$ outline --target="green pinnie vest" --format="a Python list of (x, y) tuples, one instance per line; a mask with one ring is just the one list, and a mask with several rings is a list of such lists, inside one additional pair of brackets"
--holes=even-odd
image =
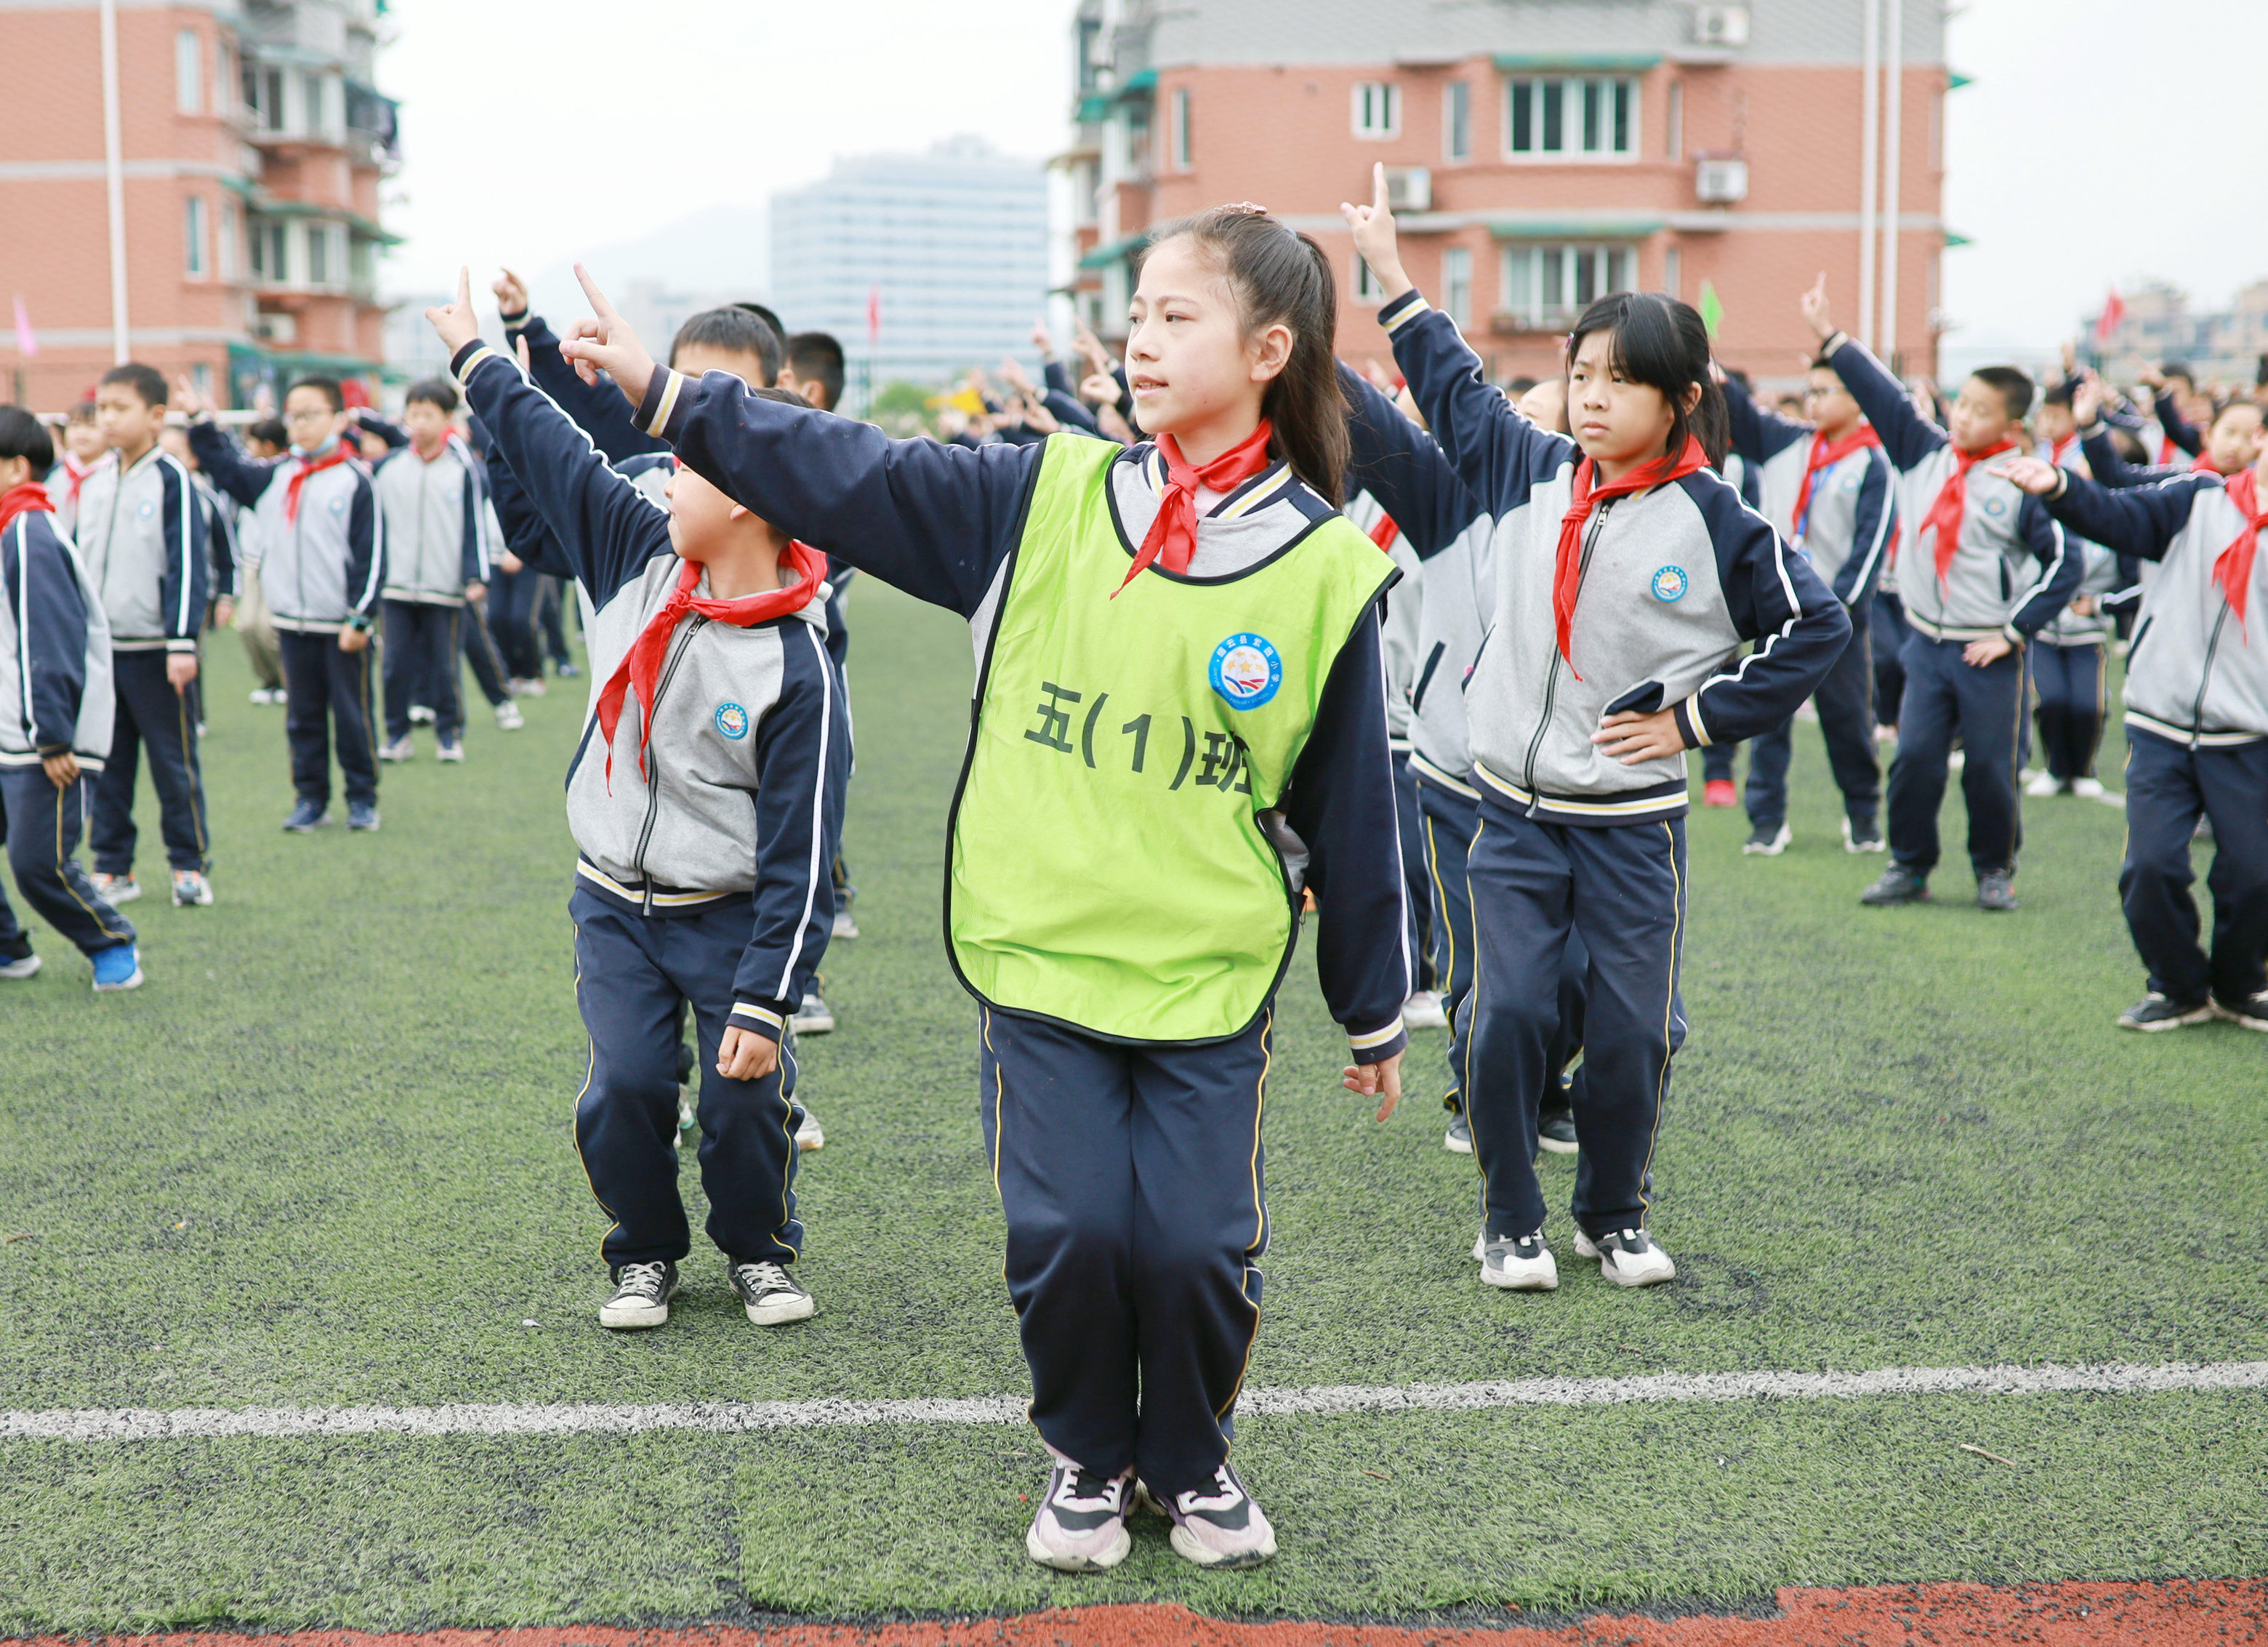
[(1331, 669), (1360, 618), (1398, 574), (1364, 533), (1335, 514), (1263, 562), (1228, 577), (1196, 577), (1150, 569), (1120, 592), (1135, 551), (1119, 527), (1109, 494), (1115, 444), (1061, 434), (1048, 440), (980, 676), (968, 754), (953, 812), (946, 901), (948, 950), (961, 982), (985, 1004), (1124, 1041), (1199, 1042), (1232, 1038), (1253, 1023), (1272, 996), (1291, 955), (1297, 930), (1296, 893), (1259, 814), (1277, 806), (1308, 737)]

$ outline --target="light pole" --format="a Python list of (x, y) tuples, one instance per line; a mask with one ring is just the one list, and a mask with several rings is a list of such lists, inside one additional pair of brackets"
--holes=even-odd
[(1903, 0), (1887, 0), (1888, 38), (1886, 54), (1887, 100), (1884, 143), (1886, 152), (1882, 212), (1884, 243), (1881, 288), (1881, 357), (1894, 371), (1897, 371), (1898, 302), (1901, 240), (1900, 221), (1902, 202)]
[(127, 269), (118, 57), (116, 0), (99, 0), (100, 55), (103, 98), (112, 316), (114, 364), (124, 364), (130, 357), (127, 285)]
[(1871, 350), (1874, 342), (1878, 251), (1877, 234), (1878, 189), (1880, 168), (1880, 69), (1881, 0), (1863, 0), (1861, 175), (1859, 205), (1859, 275), (1857, 311), (1859, 342)]

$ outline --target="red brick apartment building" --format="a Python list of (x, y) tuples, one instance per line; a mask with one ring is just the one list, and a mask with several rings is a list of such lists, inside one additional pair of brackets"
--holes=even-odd
[(1568, 323), (1592, 298), (1616, 289), (1662, 290), (1699, 304), (1705, 286), (1721, 305), (1720, 354), (1766, 379), (1794, 379), (1809, 340), (1794, 300), (1820, 269), (1828, 272), (1838, 316), (1912, 373), (1934, 371), (1942, 247), (1943, 98), (1960, 81), (1943, 67), (1945, 0), (1756, 0), (1733, 5), (1678, 0), (1083, 0), (1073, 23), (1076, 83), (1072, 145), (1055, 161), (1069, 202), (1057, 261), (1078, 311), (1103, 334), (1123, 333), (1130, 254), (1152, 224), (1216, 202), (1253, 200), (1316, 238), (1339, 261), (1342, 353), (1355, 358), (1386, 349), (1373, 317), (1379, 303), (1336, 208), (1368, 196), (1373, 161), (1388, 165), (1410, 272), (1432, 302), (1451, 312), (1498, 379), (1551, 368)]
[(373, 385), (381, 355), (376, 254), (391, 239), (380, 224), (379, 185), (396, 167), (394, 106), (372, 85), (384, 0), (5, 0), (0, 6), (0, 54), (7, 86), (0, 99), (0, 302), (21, 303), (37, 352), (26, 356), (15, 325), (0, 324), (0, 394), (50, 412), (67, 408), (119, 357), (189, 374), (224, 404), (248, 404), (259, 386), (317, 369)]

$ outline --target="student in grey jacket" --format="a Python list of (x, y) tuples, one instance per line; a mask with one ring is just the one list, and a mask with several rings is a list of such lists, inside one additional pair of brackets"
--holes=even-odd
[[(2148, 994), (2117, 1019), (2121, 1028), (2164, 1032), (2219, 1017), (2253, 1030), (2268, 1031), (2268, 637), (2252, 638), (2249, 619), (2268, 615), (2268, 556), (2260, 553), (2262, 528), (2268, 526), (2268, 452), (2253, 466), (2225, 478), (2209, 471), (2184, 474), (2146, 488), (2113, 491), (2035, 458), (2011, 460), (1997, 470), (2077, 533), (2114, 551), (2155, 562), (2157, 572), (2144, 588), (2123, 687), (2129, 752), (2126, 782), (2127, 841), (2119, 887), (2131, 935), (2148, 970)], [(2191, 842), (2200, 815), (2212, 821), (2216, 846), (2208, 883), (2214, 906), (2211, 951), (2200, 945)]]
[(96, 790), (91, 831), (97, 888), (115, 906), (143, 895), (132, 872), (138, 831), (132, 812), (141, 755), (147, 751), (176, 905), (210, 905), (209, 835), (195, 728), (200, 721), (198, 636), (204, 623), (210, 581), (208, 512), (189, 469), (160, 443), (167, 400), (164, 377), (149, 366), (129, 363), (106, 371), (97, 389), (96, 408), (113, 451), (82, 487), (75, 544), (106, 609), (113, 649), (116, 718), (107, 765)]
[[(142, 982), (135, 928), (97, 893), (76, 857), (89, 790), (102, 770), (114, 722), (110, 644), (103, 606), (51, 510), (49, 496), (38, 479), (53, 462), (52, 443), (37, 419), (19, 407), (0, 407), (0, 830), (18, 888), (31, 906), (91, 959), (97, 992), (132, 989)], [(0, 980), (26, 980), (43, 964), (4, 893), (0, 894)]]
[(484, 599), (490, 562), (500, 547), (485, 484), (486, 467), (453, 428), (460, 397), (453, 383), (437, 379), (413, 384), (407, 393), (404, 418), (409, 440), (377, 465), (374, 478), (387, 530), (388, 556), (384, 590), (386, 743), (379, 758), (392, 762), (412, 756), (410, 709), (414, 702), (431, 709), (439, 761), (462, 761), (465, 715), (460, 659), (466, 604)]
[(261, 548), (261, 590), (276, 631), (287, 687), (287, 728), (297, 803), (282, 827), (304, 833), (329, 822), (331, 744), (335, 735), (351, 829), (368, 831), (379, 827), (369, 644), (386, 567), (386, 526), (371, 473), (354, 454), (342, 389), (335, 379), (311, 375), (290, 386), (282, 413), (291, 444), (285, 457), (267, 462), (247, 459), (210, 418), (210, 404), (184, 380), (179, 386), (193, 416), (189, 438), (204, 472), (216, 486), (253, 512)]
[[(1380, 316), (1417, 405), (1456, 474), (1493, 519), (1494, 613), (1463, 693), (1481, 816), (1468, 865), (1477, 952), (1464, 1098), (1483, 1185), (1483, 1224), (1472, 1251), (1487, 1285), (1543, 1291), (1558, 1284), (1533, 1155), (1540, 1103), (1560, 1073), (1552, 1064), (1562, 954), (1572, 932), (1588, 951), (1575, 1249), (1616, 1284), (1638, 1287), (1672, 1279), (1675, 1266), (1648, 1229), (1650, 1164), (1672, 1061), (1686, 1029), (1678, 980), (1685, 920), (1686, 750), (1755, 735), (1781, 722), (1822, 679), (1849, 639), (1844, 607), (1712, 466), (1725, 456), (1725, 414), (1701, 319), (1690, 306), (1657, 294), (1616, 294), (1586, 310), (1567, 346), (1570, 438), (1536, 428), (1492, 387), (1451, 320), (1427, 305), (1402, 267), (1381, 166), (1371, 207), (1343, 206), (1360, 253), (1388, 295)], [(1757, 648), (1735, 665), (1722, 665), (1744, 639)]]

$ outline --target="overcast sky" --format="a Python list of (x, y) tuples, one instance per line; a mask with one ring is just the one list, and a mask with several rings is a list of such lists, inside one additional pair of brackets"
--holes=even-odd
[[(381, 58), (381, 83), (402, 101), (406, 165), (388, 221), (409, 238), (387, 267), (390, 289), (410, 292), (446, 283), (461, 259), (482, 271), (504, 260), (530, 272), (653, 231), (713, 202), (752, 203), (823, 174), (835, 154), (914, 148), (958, 132), (979, 132), (1007, 151), (1042, 159), (1065, 139), (1071, 0), (987, 0), (975, 8), (922, 0), (555, 0), (533, 7), (490, 0), (392, 0), (398, 41)], [(1950, 62), (1977, 82), (1950, 99), (1947, 218), (1975, 244), (1947, 254), (1945, 305), (1962, 327), (1948, 342), (1959, 354), (2050, 350), (2111, 283), (2168, 277), (2210, 307), (2268, 271), (2268, 223), (2255, 163), (2268, 116), (2268, 4), (2261, 0), (1976, 0), (1951, 25)]]

